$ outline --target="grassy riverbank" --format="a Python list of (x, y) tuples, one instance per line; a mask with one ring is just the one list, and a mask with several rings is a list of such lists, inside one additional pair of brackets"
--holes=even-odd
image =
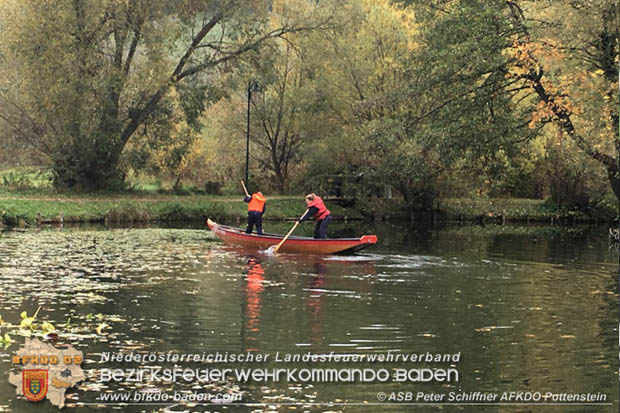
[[(0, 225), (10, 226), (60, 222), (124, 222), (193, 221), (204, 220), (208, 217), (215, 219), (245, 219), (247, 215), (247, 206), (240, 197), (204, 195), (187, 195), (183, 196), (162, 194), (140, 193), (78, 194), (55, 194), (50, 191), (30, 191), (10, 192), (0, 189)], [(265, 220), (279, 220), (292, 219), (301, 215), (305, 210), (305, 204), (302, 196), (269, 196)], [(361, 219), (360, 213), (352, 209), (346, 209), (333, 204), (329, 206), (336, 218)]]
[[(141, 192), (131, 192), (84, 194), (59, 194), (50, 189), (27, 190), (13, 191), (0, 187), (0, 226), (27, 226), (39, 223), (70, 222), (104, 222), (121, 223), (128, 222), (195, 221), (204, 220), (208, 217), (220, 220), (244, 220), (247, 214), (246, 205), (240, 197), (205, 195), (178, 195)], [(445, 199), (433, 216), (435, 220), (502, 222), (506, 221), (559, 222), (612, 221), (618, 208), (611, 203), (589, 213), (569, 210), (558, 210), (545, 200), (489, 198)], [(408, 220), (411, 216), (401, 201), (376, 199), (346, 208), (329, 201), (328, 205), (335, 219)], [(265, 219), (270, 220), (294, 219), (303, 213), (305, 204), (300, 196), (277, 196), (269, 197)]]
[[(416, 214), (414, 219), (419, 220), (452, 221), (497, 222), (536, 222), (553, 224), (557, 223), (600, 222), (612, 222), (618, 215), (618, 202), (613, 198), (607, 198), (585, 211), (566, 208), (559, 208), (549, 200), (514, 198), (501, 198), (473, 197), (471, 198), (450, 198), (441, 200), (436, 210), (425, 214)], [(376, 199), (367, 203), (361, 212), (365, 216), (369, 216), (376, 220), (410, 220), (412, 217), (399, 201)]]

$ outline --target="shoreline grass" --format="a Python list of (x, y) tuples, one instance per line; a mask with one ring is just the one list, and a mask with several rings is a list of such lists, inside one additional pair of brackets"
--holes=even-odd
[[(245, 220), (247, 216), (247, 206), (240, 196), (192, 195), (179, 195), (143, 192), (94, 193), (84, 194), (57, 193), (52, 190), (11, 190), (0, 187), (0, 226), (30, 226), (42, 223), (64, 222), (71, 223), (103, 222), (118, 223), (145, 222), (195, 222), (209, 218), (220, 220)], [(569, 223), (584, 222), (611, 222), (617, 215), (612, 206), (589, 213), (571, 210), (559, 210), (544, 200), (505, 198), (481, 198), (445, 198), (437, 210), (415, 219), (432, 219), (436, 221), (521, 222)], [(371, 199), (352, 207), (345, 208), (332, 201), (326, 201), (335, 219), (355, 219), (407, 221), (411, 217), (401, 200)], [(268, 221), (297, 219), (305, 210), (303, 196), (288, 196), (269, 196), (264, 220)]]
[[(108, 194), (63, 195), (50, 197), (42, 196), (34, 197), (30, 194), (17, 194), (13, 196), (0, 192), (0, 225), (9, 226), (25, 226), (46, 223), (62, 222), (71, 223), (102, 222), (124, 223), (137, 222), (171, 222), (204, 220), (208, 217), (215, 219), (245, 219), (247, 215), (247, 204), (242, 201), (242, 197), (203, 195), (190, 195), (186, 196), (153, 194)], [(269, 198), (264, 220), (285, 220), (297, 218), (306, 210), (303, 196), (275, 196)], [(359, 212), (333, 205), (329, 205), (336, 219), (363, 219)]]

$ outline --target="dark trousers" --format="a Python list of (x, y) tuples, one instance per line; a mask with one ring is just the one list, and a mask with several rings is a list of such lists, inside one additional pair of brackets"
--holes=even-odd
[(332, 219), (331, 214), (329, 215), (323, 219), (316, 222), (314, 234), (314, 238), (317, 239), (325, 239), (326, 237), (327, 232), (327, 228)]
[(248, 214), (248, 224), (245, 232), (248, 234), (251, 234), (253, 229), (254, 225), (256, 225), (256, 231), (258, 235), (263, 235), (262, 226), (262, 213), (257, 211), (249, 211)]

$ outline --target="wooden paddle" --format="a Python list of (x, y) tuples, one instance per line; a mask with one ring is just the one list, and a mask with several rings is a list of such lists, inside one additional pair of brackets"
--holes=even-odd
[(246, 196), (250, 197), (250, 194), (248, 192), (243, 180), (241, 180), (241, 183), (243, 187), (244, 191), (246, 195)]
[[(291, 229), (285, 236), (280, 243), (279, 242), (272, 252), (277, 253), (280, 248), (289, 237), (295, 229), (299, 223), (299, 220), (297, 220), (294, 225)], [(300, 218), (300, 219), (304, 217), (308, 211), (307, 209), (306, 211)]]

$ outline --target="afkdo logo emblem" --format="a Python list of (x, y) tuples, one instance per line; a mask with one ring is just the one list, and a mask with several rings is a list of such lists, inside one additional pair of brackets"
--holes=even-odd
[(30, 370), (22, 370), (22, 379), (23, 393), (26, 398), (31, 401), (39, 401), (44, 399), (48, 391), (48, 370)]

